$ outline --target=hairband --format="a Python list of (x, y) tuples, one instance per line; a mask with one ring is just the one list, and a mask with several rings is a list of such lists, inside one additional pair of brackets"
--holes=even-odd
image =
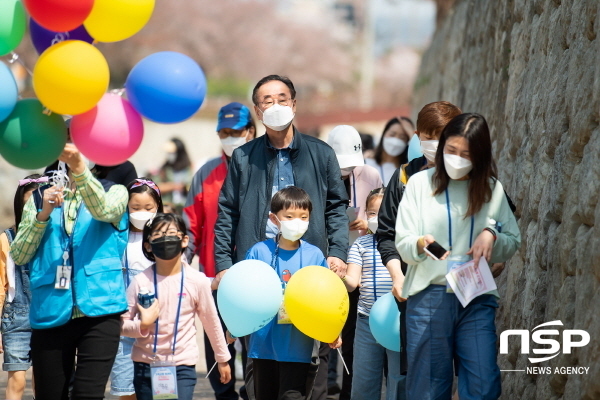
[(132, 189), (145, 185), (149, 186), (151, 188), (156, 191), (156, 193), (160, 196), (161, 194), (159, 189), (155, 182), (148, 180), (136, 178), (135, 181), (137, 182), (133, 184), (130, 189)]
[(19, 180), (19, 187), (32, 183), (45, 183), (49, 181), (49, 177), (47, 176), (43, 176), (43, 177), (32, 179), (25, 179)]

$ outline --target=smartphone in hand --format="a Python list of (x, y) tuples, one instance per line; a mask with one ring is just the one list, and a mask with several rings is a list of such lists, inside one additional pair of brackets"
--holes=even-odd
[(438, 260), (444, 256), (444, 255), (448, 251), (444, 248), (438, 243), (434, 241), (434, 242), (425, 247), (424, 248), (425, 253), (432, 257), (434, 260)]

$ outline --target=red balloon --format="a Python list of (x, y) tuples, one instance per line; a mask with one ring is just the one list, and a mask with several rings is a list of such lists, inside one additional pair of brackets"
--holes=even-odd
[(24, 5), (31, 16), (38, 24), (47, 29), (56, 32), (66, 32), (74, 29), (81, 25), (91, 12), (93, 6), (94, 0), (23, 0)]

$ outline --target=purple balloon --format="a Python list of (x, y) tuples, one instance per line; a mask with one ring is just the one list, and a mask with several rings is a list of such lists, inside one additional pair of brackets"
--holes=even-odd
[(30, 34), (32, 42), (37, 52), (41, 54), (49, 47), (59, 42), (66, 40), (80, 40), (88, 43), (92, 43), (94, 39), (90, 36), (84, 26), (82, 25), (68, 32), (55, 32), (48, 30), (40, 25), (32, 18), (30, 18)]

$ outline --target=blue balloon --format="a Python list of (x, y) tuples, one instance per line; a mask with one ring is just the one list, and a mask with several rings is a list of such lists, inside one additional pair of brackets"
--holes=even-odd
[(378, 343), (390, 350), (400, 352), (400, 313), (392, 293), (387, 293), (379, 298), (372, 307), (369, 316), (369, 324), (371, 332)]
[(422, 157), (423, 155), (420, 148), (420, 142), (419, 138), (415, 133), (409, 142), (409, 146), (408, 157), (409, 161), (411, 161), (416, 158)]
[(18, 96), (18, 88), (12, 73), (8, 67), (8, 66), (0, 62), (0, 122), (4, 121), (12, 112), (17, 102)]
[(283, 300), (282, 286), (280, 278), (271, 266), (261, 260), (244, 260), (233, 265), (223, 277), (219, 285), (217, 299), (219, 310), (227, 328), (233, 336), (240, 337), (253, 333), (268, 324), (278, 312)]
[(181, 53), (168, 51), (155, 53), (143, 59), (135, 65), (128, 75), (125, 86), (128, 98), (133, 107), (146, 118), (159, 123), (176, 123), (187, 119), (197, 112), (202, 104), (206, 94), (206, 78), (200, 66), (191, 58)]

